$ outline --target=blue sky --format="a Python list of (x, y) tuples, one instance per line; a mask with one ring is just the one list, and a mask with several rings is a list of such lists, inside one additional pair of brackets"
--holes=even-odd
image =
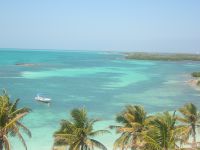
[(146, 51), (181, 52), (195, 52), (200, 51), (200, 0), (14, 0), (0, 0), (0, 48), (20, 48), (43, 49), (56, 49), (79, 50), (103, 50)]

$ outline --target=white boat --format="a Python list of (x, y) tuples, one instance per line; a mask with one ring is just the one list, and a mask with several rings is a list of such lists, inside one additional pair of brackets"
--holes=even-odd
[(51, 100), (52, 99), (47, 97), (41, 96), (38, 94), (35, 98), (35, 100), (46, 103), (50, 103)]

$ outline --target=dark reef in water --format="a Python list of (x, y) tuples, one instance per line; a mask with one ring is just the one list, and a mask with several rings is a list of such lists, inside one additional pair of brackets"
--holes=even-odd
[(29, 67), (34, 66), (38, 66), (38, 64), (28, 63), (17, 63), (14, 65), (18, 66), (22, 66)]

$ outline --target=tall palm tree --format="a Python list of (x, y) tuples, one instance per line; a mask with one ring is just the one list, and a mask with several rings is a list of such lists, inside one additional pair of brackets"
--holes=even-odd
[(20, 131), (20, 128), (25, 131), (26, 134), (30, 137), (31, 137), (31, 133), (27, 127), (22, 124), (22, 122), (20, 122), (21, 119), (27, 115), (30, 111), (30, 109), (28, 108), (22, 107), (24, 108), (18, 108), (19, 99), (15, 100), (13, 103), (11, 102), (9, 97), (6, 93), (5, 90), (2, 95), (0, 97), (0, 150), (6, 149), (4, 150), (10, 150), (10, 144), (8, 136), (9, 135), (18, 137), (21, 141), (25, 148), (26, 150), (27, 148), (27, 147), (24, 139)]
[(144, 147), (145, 143), (145, 142), (143, 138), (143, 133), (146, 131), (148, 122), (150, 119), (150, 117), (147, 117), (147, 113), (145, 111), (143, 107), (136, 105), (129, 105), (125, 107), (125, 108), (118, 116), (117, 114), (116, 121), (121, 125), (118, 125), (110, 126), (111, 129), (116, 129), (116, 132), (122, 135), (115, 141), (114, 145), (114, 149), (115, 149), (119, 148), (123, 150), (129, 148), (133, 149), (140, 148)]
[(145, 136), (146, 148), (143, 149), (148, 150), (172, 150), (172, 149), (174, 150), (178, 148), (178, 146), (176, 145), (179, 139), (179, 135), (178, 131), (180, 131), (178, 127), (177, 125), (176, 127), (177, 118), (174, 111), (173, 115), (172, 115), (168, 112), (164, 112), (164, 113), (156, 115), (153, 120), (152, 119), (149, 123), (148, 129), (144, 136)]
[(71, 112), (72, 121), (64, 120), (61, 121), (61, 126), (59, 130), (55, 132), (54, 136), (55, 140), (54, 145), (64, 145), (69, 147), (69, 150), (92, 150), (96, 147), (103, 150), (107, 150), (107, 149), (102, 143), (92, 138), (94, 137), (105, 133), (109, 133), (109, 131), (107, 130), (94, 130), (93, 127), (96, 122), (100, 120), (94, 119), (89, 119), (87, 115), (87, 111), (83, 108), (80, 109), (73, 109)]
[(196, 131), (198, 127), (199, 129), (200, 125), (200, 113), (195, 105), (191, 103), (187, 103), (189, 104), (185, 104), (183, 107), (182, 106), (179, 110), (182, 115), (182, 116), (178, 118), (179, 122), (180, 120), (181, 122), (185, 128), (185, 141), (188, 141), (189, 137), (192, 136), (192, 148), (197, 148), (196, 135)]

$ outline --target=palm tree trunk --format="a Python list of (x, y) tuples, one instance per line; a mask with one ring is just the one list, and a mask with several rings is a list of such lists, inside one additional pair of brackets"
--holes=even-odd
[(132, 142), (131, 150), (136, 150), (136, 139), (134, 138), (133, 137)]
[(0, 150), (3, 150), (3, 140), (1, 138), (0, 143)]
[(84, 150), (83, 143), (81, 146), (81, 150)]
[(192, 125), (192, 129), (193, 131), (192, 135), (193, 139), (192, 144), (192, 148), (195, 148), (193, 149), (197, 148), (197, 147), (196, 143), (197, 145), (196, 140), (196, 132), (195, 125)]

